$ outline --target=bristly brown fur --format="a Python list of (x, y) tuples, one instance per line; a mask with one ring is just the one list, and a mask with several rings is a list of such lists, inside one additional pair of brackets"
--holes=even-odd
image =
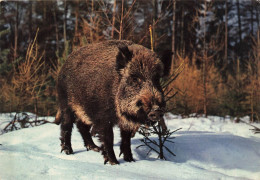
[(55, 119), (54, 123), (58, 125), (60, 124), (61, 120), (61, 112), (60, 108), (58, 108), (55, 118)]
[(61, 123), (61, 141), (62, 150), (69, 154), (73, 153), (71, 146), (71, 131), (74, 122), (77, 122), (77, 126), (83, 138), (86, 147), (99, 151), (99, 148), (92, 142), (90, 130), (93, 125), (93, 134), (98, 134), (102, 145), (101, 149), (104, 156), (105, 161), (114, 164), (118, 164), (113, 148), (113, 126), (118, 124), (121, 130), (122, 142), (120, 148), (126, 161), (134, 161), (132, 155), (130, 147), (130, 142), (131, 136), (137, 131), (141, 124), (145, 124), (149, 121), (148, 115), (153, 109), (154, 105), (164, 109), (165, 104), (163, 94), (158, 80), (163, 74), (164, 69), (162, 63), (158, 58), (155, 53), (144, 47), (133, 43), (129, 41), (107, 41), (86, 46), (81, 48), (70, 55), (61, 70), (58, 76), (57, 89), (58, 94), (59, 106), (55, 120), (57, 124)]

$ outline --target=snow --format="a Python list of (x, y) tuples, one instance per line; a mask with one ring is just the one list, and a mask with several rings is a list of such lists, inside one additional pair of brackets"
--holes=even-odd
[[(119, 129), (115, 127), (114, 150), (121, 165), (112, 166), (103, 164), (103, 158), (100, 153), (92, 151), (88, 151), (84, 148), (82, 140), (78, 131), (74, 127), (72, 138), (73, 155), (66, 155), (60, 152), (59, 126), (52, 124), (47, 124), (31, 128), (22, 129), (10, 132), (0, 135), (0, 179), (75, 179), (111, 179), (115, 180), (120, 179), (126, 180), (131, 179), (215, 179), (260, 179), (260, 135), (253, 134), (248, 125), (241, 123), (233, 123), (229, 116), (227, 119), (212, 116), (207, 118), (203, 117), (182, 118), (168, 113), (165, 116), (165, 120), (169, 129), (174, 130), (181, 127), (182, 129), (173, 134), (175, 143), (166, 145), (177, 155), (174, 157), (169, 154), (165, 154), (167, 161), (157, 159), (157, 154), (152, 152), (147, 155), (149, 149), (146, 147), (135, 148), (143, 143), (139, 140), (143, 137), (137, 133), (132, 140), (132, 151), (136, 162), (129, 163), (124, 161), (122, 157), (118, 157), (119, 153), (120, 139)], [(3, 128), (12, 118), (7, 114), (0, 114), (0, 128)], [(48, 117), (48, 120), (53, 121), (54, 117)], [(243, 120), (248, 121), (247, 116)], [(98, 144), (97, 139), (93, 140)], [(154, 135), (153, 139), (157, 139)]]

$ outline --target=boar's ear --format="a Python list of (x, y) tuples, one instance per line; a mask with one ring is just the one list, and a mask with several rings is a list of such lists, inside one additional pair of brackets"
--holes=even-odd
[(162, 51), (158, 53), (157, 53), (160, 59), (164, 65), (164, 70), (163, 74), (165, 74), (162, 76), (168, 76), (170, 71), (172, 61), (172, 57), (173, 53), (171, 50), (164, 50), (166, 51)]
[(125, 68), (125, 67), (127, 64), (132, 58), (132, 52), (130, 52), (130, 51), (126, 45), (122, 44), (118, 46), (119, 51), (116, 57), (116, 68), (117, 72), (120, 72), (121, 69)]

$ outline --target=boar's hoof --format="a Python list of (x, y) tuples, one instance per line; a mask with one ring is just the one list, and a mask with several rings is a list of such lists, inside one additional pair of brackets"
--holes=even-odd
[(104, 164), (107, 164), (108, 162), (112, 165), (115, 165), (120, 163), (116, 160), (117, 159), (112, 160), (107, 157), (104, 156)]
[(65, 154), (69, 155), (74, 153), (73, 152), (72, 148), (68, 146), (62, 145), (61, 150), (61, 154), (64, 150)]
[[(112, 165), (116, 165), (120, 163), (116, 160), (114, 161), (107, 161)], [(108, 162), (103, 162), (106, 164)]]
[(119, 155), (120, 158), (121, 154), (124, 154), (124, 160), (128, 162), (135, 162), (135, 160), (134, 160), (131, 152), (127, 153), (122, 153), (122, 150)]
[(101, 150), (98, 146), (94, 145), (87, 145), (86, 147), (88, 152), (88, 150), (94, 150), (92, 151), (99, 152)]
[(132, 156), (133, 155), (129, 156), (124, 156), (124, 160), (128, 162), (135, 162), (135, 161)]
[(110, 158), (107, 153), (106, 150), (105, 152), (103, 147), (101, 147), (103, 158), (104, 156), (104, 164), (107, 164), (108, 162), (112, 165), (114, 165), (119, 164), (119, 163), (115, 157), (114, 158)]

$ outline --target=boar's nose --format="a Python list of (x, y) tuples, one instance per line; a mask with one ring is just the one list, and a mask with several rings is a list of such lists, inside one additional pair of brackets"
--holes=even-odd
[(152, 109), (148, 115), (149, 120), (154, 121), (158, 121), (163, 117), (164, 113), (163, 112), (159, 107), (160, 106), (153, 106)]

